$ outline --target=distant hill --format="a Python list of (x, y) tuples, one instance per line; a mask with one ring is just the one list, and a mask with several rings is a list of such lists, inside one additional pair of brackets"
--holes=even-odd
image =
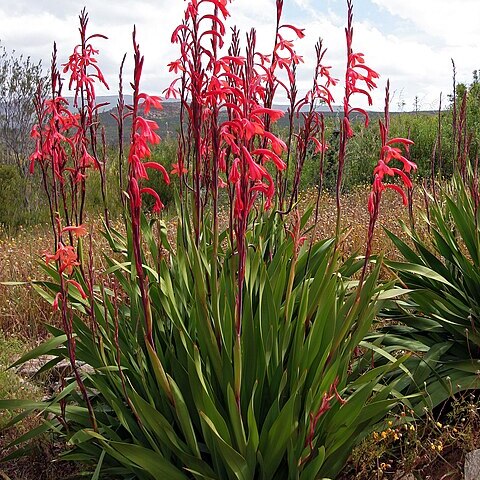
[[(163, 138), (170, 138), (175, 137), (180, 125), (180, 102), (175, 100), (162, 101), (163, 110), (151, 110), (149, 117), (155, 120), (159, 126), (159, 135)], [(106, 105), (100, 108), (100, 114), (101, 122), (105, 127), (107, 143), (111, 145), (118, 145), (118, 134), (116, 121), (112, 115), (116, 110), (118, 96), (101, 96), (97, 97), (97, 104), (105, 103)], [(326, 106), (320, 105), (317, 110), (322, 112), (328, 118), (336, 118), (340, 119), (343, 113), (343, 106), (333, 106), (333, 113)], [(279, 129), (288, 128), (288, 118), (285, 114), (276, 124)], [(124, 140), (128, 141), (130, 132), (131, 122), (127, 119), (124, 126)], [(369, 114), (372, 121), (376, 121), (384, 113), (371, 111)], [(273, 108), (286, 112), (289, 107), (284, 104), (274, 104)], [(131, 105), (132, 101), (132, 95), (125, 95), (125, 105)], [(417, 113), (433, 115), (438, 112), (433, 111), (426, 111)], [(363, 118), (359, 114), (354, 114), (351, 118), (354, 120)], [(392, 112), (392, 115), (397, 115), (397, 112)], [(73, 98), (68, 99), (72, 104)]]
[[(118, 99), (118, 95), (111, 95), (107, 96), (96, 96), (97, 104), (106, 104), (99, 108), (99, 113), (107, 112), (113, 109), (117, 106)], [(73, 107), (74, 99), (73, 95), (68, 97), (65, 97), (69, 104), (69, 108), (72, 112), (76, 109)], [(125, 103), (130, 105), (133, 103), (133, 99), (132, 95), (124, 95), (124, 99)]]
[[(149, 117), (155, 120), (159, 126), (159, 135), (163, 138), (167, 138), (175, 136), (180, 126), (180, 102), (175, 100), (162, 101), (163, 110), (151, 110)], [(101, 122), (105, 127), (107, 142), (109, 144), (118, 144), (118, 139), (117, 124), (112, 115), (116, 113), (117, 100), (117, 96), (102, 96), (97, 98), (97, 103), (108, 103), (100, 109), (100, 114)], [(318, 110), (323, 112), (327, 116), (339, 116), (342, 111), (342, 107), (335, 106), (333, 114), (326, 106), (319, 106)], [(284, 116), (276, 123), (279, 128), (288, 128), (288, 117)], [(131, 123), (127, 120), (124, 126), (124, 139), (128, 140)], [(286, 112), (290, 106), (282, 104), (274, 104), (273, 108)], [(125, 96), (125, 104), (128, 105), (132, 103), (132, 96)]]

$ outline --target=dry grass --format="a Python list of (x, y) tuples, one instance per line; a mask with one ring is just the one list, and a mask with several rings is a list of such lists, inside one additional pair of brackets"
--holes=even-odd
[[(34, 228), (28, 229), (21, 228), (14, 237), (0, 232), (0, 282), (28, 282), (34, 278), (39, 278), (40, 272), (37, 263), (42, 252), (48, 249), (51, 243), (48, 226), (40, 225)], [(35, 293), (30, 285), (6, 286), (0, 284), (0, 327), (6, 335), (32, 340), (41, 337), (44, 330), (42, 325), (50, 320), (51, 308), (46, 308), (46, 304)]]
[(339, 480), (347, 480), (354, 478), (359, 480), (384, 479), (399, 479), (399, 472), (414, 474), (418, 478), (429, 480), (461, 480), (463, 476), (463, 468), (466, 454), (480, 447), (480, 410), (478, 404), (478, 394), (465, 392), (455, 396), (434, 412), (428, 411), (420, 418), (411, 418), (408, 410), (385, 420), (381, 431), (374, 432), (355, 448), (348, 464)]
[[(0, 284), (0, 328), (6, 336), (21, 338), (30, 343), (36, 343), (45, 336), (45, 324), (58, 322), (50, 306), (39, 297), (28, 282), (33, 279), (43, 279), (43, 273), (39, 266), (42, 253), (52, 249), (52, 238), (49, 224), (28, 229), (21, 228), (16, 235), (12, 236), (0, 231), (0, 282), (26, 282), (26, 285), (6, 286)], [(364, 249), (369, 218), (367, 208), (368, 189), (360, 188), (342, 198), (344, 236), (342, 246), (345, 255), (357, 252), (361, 255)], [(382, 227), (386, 227), (398, 235), (402, 235), (399, 219), (408, 224), (408, 212), (394, 192), (387, 191), (384, 196), (375, 236), (373, 253), (383, 253), (390, 258), (395, 258), (397, 254)], [(324, 194), (321, 201), (316, 235), (318, 239), (331, 237), (334, 233), (336, 216), (335, 199), (330, 195)], [(92, 230), (93, 247), (98, 271), (102, 268), (100, 252), (108, 252), (109, 248), (106, 241), (100, 233), (102, 226), (100, 218), (86, 222)], [(299, 203), (299, 209), (303, 210), (316, 199), (315, 190), (304, 194)], [(174, 242), (175, 235), (174, 230), (175, 221), (168, 225), (170, 241)], [(414, 201), (417, 209), (422, 208), (423, 200), (417, 197)], [(118, 221), (114, 228), (124, 230)]]
[[(363, 255), (365, 250), (369, 220), (367, 205), (368, 196), (370, 191), (369, 187), (360, 187), (352, 192), (343, 196), (342, 201), (342, 228), (344, 232), (343, 239), (341, 246), (344, 257), (353, 254)], [(409, 225), (408, 209), (402, 203), (401, 199), (394, 191), (386, 190), (383, 196), (378, 220), (376, 225), (372, 254), (383, 254), (386, 258), (398, 260), (402, 258), (383, 229), (387, 229), (406, 241), (409, 241), (401, 226), (401, 222)], [(327, 238), (334, 235), (336, 216), (335, 198), (331, 195), (325, 194), (321, 198), (316, 235), (317, 239)], [(416, 232), (423, 238), (427, 235), (426, 225), (419, 220), (420, 213), (424, 208), (423, 196), (418, 192), (413, 199), (413, 209)], [(306, 192), (300, 201), (300, 210), (304, 210), (312, 202), (316, 200), (316, 191)]]
[[(46, 277), (40, 266), (42, 259), (42, 255), (46, 252), (52, 253), (53, 245), (51, 226), (47, 224), (26, 229), (22, 228), (13, 236), (0, 229), (0, 329), (7, 337), (20, 338), (31, 344), (39, 343), (46, 336), (45, 324), (58, 324), (59, 318), (52, 310), (51, 306), (36, 293), (30, 282), (34, 280), (42, 280)], [(101, 252), (109, 251), (107, 240), (100, 234), (102, 227), (102, 222), (99, 217), (86, 222), (92, 232), (92, 247), (95, 253), (96, 268), (100, 272), (103, 268)], [(21, 282), (21, 285), (2, 284), (2, 282)], [(120, 224), (114, 224), (113, 228), (121, 228)]]

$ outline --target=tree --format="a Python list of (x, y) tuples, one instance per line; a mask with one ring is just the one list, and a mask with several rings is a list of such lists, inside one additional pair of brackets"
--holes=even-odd
[(464, 83), (459, 83), (456, 87), (455, 93), (456, 97), (456, 106), (458, 114), (461, 114), (461, 109), (464, 96), (466, 95), (465, 113), (466, 119), (464, 126), (466, 136), (470, 138), (470, 150), (475, 156), (480, 148), (480, 86), (479, 71), (475, 69), (472, 74), (472, 80), (470, 84)]
[(34, 106), (33, 99), (38, 88), (44, 88), (46, 93), (47, 83), (46, 78), (43, 73), (41, 62), (35, 63), (29, 57), (17, 56), (14, 51), (8, 53), (5, 47), (0, 42), (0, 150), (2, 154), (1, 163), (13, 164), (18, 167), (20, 174), (25, 178), (28, 174), (28, 159), (31, 148), (30, 133), (33, 123)]

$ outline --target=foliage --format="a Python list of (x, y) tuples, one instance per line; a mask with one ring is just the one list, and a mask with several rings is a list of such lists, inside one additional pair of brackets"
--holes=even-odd
[[(127, 248), (128, 239), (106, 231), (115, 250), (124, 252), (122, 261), (109, 260), (116, 282), (94, 295), (95, 326), (87, 326), (82, 317), (90, 302), (72, 293), (77, 362), (94, 368), (84, 379), (95, 411), (97, 430), (92, 431), (87, 407), (78, 392), (75, 378), (69, 378), (63, 392), (42, 405), (28, 402), (2, 401), (0, 405), (35, 409), (61, 416), (62, 401), (66, 400), (65, 418), (70, 428), (64, 431), (61, 421), (45, 422), (43, 431), (52, 429), (78, 448), (68, 457), (100, 462), (108, 473), (134, 473), (139, 478), (190, 478), (190, 474), (197, 478), (314, 478), (338, 474), (351, 449), (398, 400), (389, 396), (394, 384), (382, 385), (383, 375), (400, 362), (389, 363), (364, 375), (348, 372), (357, 344), (369, 328), (380, 303), (375, 298), (389, 286), (376, 287), (379, 263), (357, 299), (357, 291), (344, 275), (356, 269), (351, 262), (340, 266), (328, 240), (300, 250), (298, 258), (293, 255), (294, 241), (282, 239), (281, 230), (274, 234), (273, 217), (259, 223), (249, 240), (256, 247), (248, 251), (244, 325), (239, 345), (234, 330), (235, 295), (232, 280), (236, 261), (229, 250), (218, 252), (223, 260), (218, 294), (209, 293), (208, 243), (198, 249), (190, 241), (185, 247), (181, 230), (171, 264), (150, 241), (149, 270), (157, 281), (151, 285), (155, 351), (145, 342), (143, 329), (136, 319), (142, 317), (141, 300)], [(58, 360), (69, 356), (64, 346), (67, 336), (52, 327), (53, 338), (23, 359), (48, 352)], [(44, 293), (52, 304), (58, 291), (58, 272), (46, 266), (53, 280), (41, 284), (49, 290)], [(153, 226), (142, 220), (145, 239), (154, 239)], [(242, 386), (239, 399), (234, 396), (236, 381)]]
[(414, 249), (393, 233), (388, 234), (404, 258), (405, 262), (387, 262), (388, 266), (396, 273), (408, 296), (385, 311), (385, 315), (402, 323), (388, 323), (378, 332), (371, 335), (389, 351), (399, 350), (417, 352), (406, 364), (413, 376), (409, 378), (398, 372), (402, 377), (398, 388), (405, 393), (412, 393), (424, 386), (425, 394), (414, 401), (418, 413), (425, 406), (432, 408), (459, 391), (479, 388), (480, 339), (478, 335), (480, 312), (480, 255), (478, 197), (477, 187), (465, 185), (458, 175), (436, 200), (432, 201), (429, 208), (429, 218), (425, 218), (429, 231), (427, 238), (420, 238), (416, 231), (405, 228)]
[[(12, 371), (6, 369), (15, 359), (20, 357), (25, 351), (25, 345), (17, 338), (5, 337), (0, 329), (0, 399), (8, 398), (23, 399), (27, 399), (38, 394), (38, 389), (32, 385), (24, 381)], [(4, 411), (0, 413), (0, 429), (3, 429), (13, 417), (13, 412)]]
[[(36, 143), (30, 167), (40, 169), (50, 208), (53, 248), (41, 265), (49, 279), (30, 283), (61, 317), (61, 328), (48, 327), (53, 336), (20, 359), (17, 364), (48, 353), (55, 357), (39, 370), (47, 371), (66, 358), (72, 370), (57, 393), (43, 402), (3, 400), (0, 408), (21, 410), (41, 413), (44, 423), (16, 441), (21, 442), (51, 431), (74, 447), (64, 458), (96, 464), (93, 479), (105, 474), (144, 479), (311, 479), (338, 474), (351, 451), (401, 398), (388, 374), (401, 366), (405, 358), (392, 356), (378, 346), (362, 342), (384, 300), (397, 296), (390, 283), (378, 283), (382, 258), (371, 259), (373, 237), (383, 191), (391, 189), (405, 199), (404, 187), (411, 188), (408, 173), (417, 167), (406, 157), (411, 140), (389, 137), (388, 87), (373, 189), (368, 200), (369, 223), (365, 258), (341, 260), (341, 191), (349, 142), (354, 136), (356, 114), (368, 125), (368, 113), (352, 104), (356, 96), (365, 96), (369, 104), (378, 74), (364, 63), (364, 55), (353, 50), (353, 3), (347, 0), (347, 69), (345, 75), (344, 115), (340, 126), (335, 179), (336, 223), (334, 238), (306, 244), (306, 225), (314, 209), (312, 205), (301, 218), (297, 206), (302, 172), (308, 155), (319, 154), (322, 171), (326, 148), (324, 120), (315, 105), (334, 101), (328, 88), (337, 83), (323, 59), (326, 51), (320, 40), (316, 45), (317, 61), (311, 90), (297, 98), (296, 66), (301, 60), (290, 37), (303, 38), (303, 30), (281, 23), (283, 1), (277, 1), (275, 43), (272, 56), (258, 53), (254, 29), (247, 35), (245, 56), (241, 55), (239, 31), (234, 28), (227, 56), (220, 52), (226, 33), (227, 1), (204, 0), (211, 13), (201, 13), (193, 1), (188, 4), (184, 19), (172, 34), (172, 43), (179, 43), (180, 58), (168, 66), (179, 76), (166, 91), (168, 96), (180, 96), (182, 109), (176, 158), (155, 156), (159, 126), (147, 116), (152, 108), (161, 109), (160, 97), (147, 95), (140, 87), (144, 60), (134, 31), (133, 104), (125, 108), (120, 73), (120, 97), (115, 117), (121, 139), (126, 120), (131, 121), (127, 176), (123, 174), (123, 150), (119, 151), (118, 173), (126, 235), (114, 229), (108, 215), (106, 145), (97, 141), (98, 127), (95, 81), (105, 85), (93, 43), (105, 36), (87, 34), (88, 16), (84, 9), (79, 16), (81, 40), (63, 67), (69, 74), (78, 113), (73, 116), (61, 94), (61, 79), (54, 50), (51, 72), (52, 97), (35, 99), (38, 122), (31, 131)], [(112, 251), (105, 256), (106, 272), (97, 274), (92, 233), (84, 222), (88, 182), (97, 178), (104, 210), (106, 236)], [(146, 198), (153, 198), (153, 215), (165, 207), (149, 172), (160, 172), (163, 183), (171, 186), (170, 174), (178, 179), (176, 198), (176, 243), (173, 248), (166, 227), (155, 215), (149, 219), (142, 213)], [(285, 88), (291, 104), (289, 116), (302, 116), (303, 123), (291, 126), (285, 143), (271, 127), (285, 112), (271, 108), (278, 88)], [(372, 351), (386, 359), (378, 368), (368, 368)], [(225, 211), (225, 227), (219, 220)]]
[(465, 98), (466, 120), (466, 129), (472, 136), (470, 149), (472, 152), (476, 152), (480, 146), (480, 86), (479, 71), (475, 69), (472, 74), (472, 80), (470, 84), (462, 83), (456, 84), (455, 95), (455, 100), (458, 109), (461, 109)]
[(14, 226), (22, 223), (26, 220), (23, 217), (22, 212), (23, 208), (19, 208), (18, 199), (18, 193), (24, 189), (24, 182), (16, 167), (11, 165), (0, 165), (0, 224)]
[[(15, 165), (0, 165), (0, 223), (2, 230), (14, 232), (21, 226), (35, 225), (44, 222), (48, 219), (48, 207), (44, 205), (45, 197), (43, 191), (37, 188), (32, 190), (32, 187), (38, 186), (39, 182), (39, 178), (27, 179), (22, 176)], [(23, 194), (28, 190), (29, 204), (27, 209)]]
[(34, 112), (33, 98), (38, 89), (45, 91), (46, 84), (41, 62), (36, 64), (31, 61), (30, 57), (16, 56), (14, 52), (8, 53), (4, 46), (0, 44), (0, 146), (4, 152), (3, 162), (16, 165), (21, 175), (25, 177), (28, 173), (28, 158), (31, 147), (31, 143), (29, 135), (34, 122), (33, 118)]

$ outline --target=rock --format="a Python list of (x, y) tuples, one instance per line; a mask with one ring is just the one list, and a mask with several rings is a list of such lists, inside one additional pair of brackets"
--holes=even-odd
[(480, 480), (480, 448), (467, 454), (465, 459), (464, 476), (464, 480)]
[[(57, 357), (49, 355), (44, 355), (28, 361), (16, 368), (16, 373), (25, 378), (34, 378), (38, 371), (47, 363)], [(73, 375), (70, 361), (66, 359), (62, 359), (61, 361), (51, 368), (48, 372), (49, 381), (50, 383), (59, 381), (61, 377)], [(76, 366), (81, 375), (93, 373), (93, 368), (83, 362), (77, 361)]]
[(41, 367), (51, 360), (56, 357), (49, 355), (44, 355), (37, 358), (32, 359), (16, 367), (15, 372), (19, 375), (25, 378), (33, 378)]

